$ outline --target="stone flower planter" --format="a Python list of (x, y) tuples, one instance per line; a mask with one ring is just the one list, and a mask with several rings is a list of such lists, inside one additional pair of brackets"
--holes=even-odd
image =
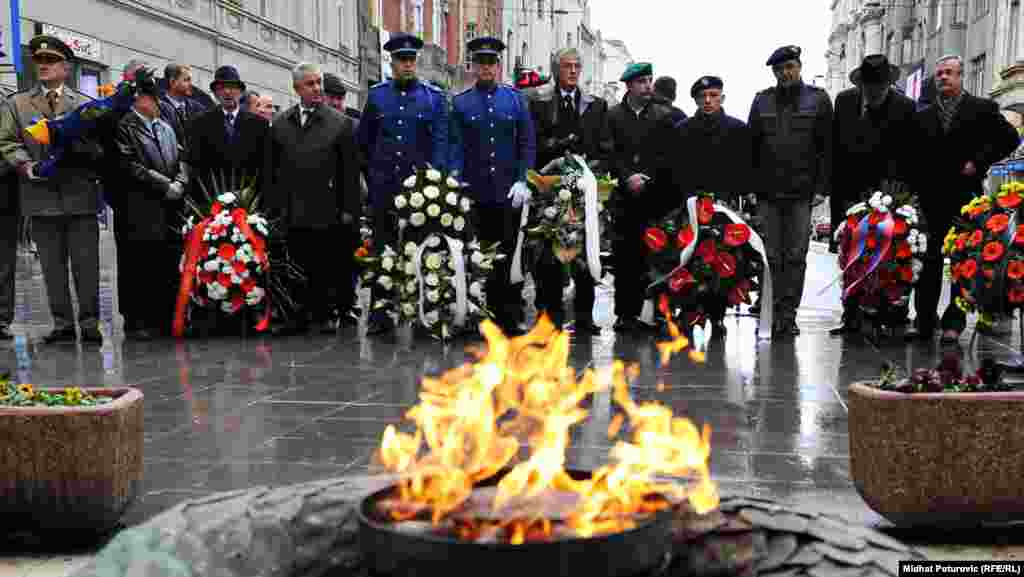
[(1024, 519), (1024, 392), (986, 393), (931, 393), (905, 394), (880, 390), (867, 384), (855, 383), (849, 386), (849, 431), (851, 474), (857, 490), (870, 507), (895, 524), (908, 526), (923, 525), (968, 526)]
[(86, 407), (0, 407), (0, 534), (16, 531), (40, 532), (58, 530), (69, 530), (102, 533), (112, 529), (137, 496), (143, 473), (143, 395), (139, 390), (127, 387), (82, 389), (88, 394), (113, 397), (112, 403)]

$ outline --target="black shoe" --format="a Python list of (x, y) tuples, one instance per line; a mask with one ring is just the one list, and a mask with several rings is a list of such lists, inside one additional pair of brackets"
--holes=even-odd
[(144, 328), (138, 328), (126, 332), (126, 336), (131, 340), (142, 341), (148, 341), (154, 338), (152, 333), (148, 330)]
[(915, 327), (908, 330), (904, 336), (905, 340), (909, 342), (918, 341), (931, 341), (934, 336), (934, 328), (922, 330)]
[(638, 320), (634, 318), (618, 318), (614, 324), (613, 330), (618, 333), (622, 333), (635, 332), (640, 328), (640, 324)]
[(0, 325), (0, 341), (12, 340), (14, 338), (14, 334), (10, 330), (9, 326), (5, 325)]
[(579, 335), (601, 335), (602, 329), (591, 321), (577, 321), (566, 326), (565, 329), (568, 332), (572, 332)]
[(727, 330), (725, 326), (723, 321), (711, 321), (711, 339), (715, 339), (717, 340), (724, 339), (727, 333)]
[(800, 330), (795, 321), (784, 321), (775, 326), (774, 335), (780, 338), (785, 338), (798, 336), (800, 334)]
[(831, 336), (839, 336), (856, 334), (861, 331), (861, 326), (856, 324), (845, 323), (837, 327), (833, 328), (828, 331)]
[(81, 339), (83, 343), (103, 343), (103, 336), (98, 327), (87, 328), (83, 328), (81, 331)]
[(76, 338), (75, 328), (72, 326), (59, 329), (55, 329), (43, 338), (44, 344), (50, 344), (68, 342), (74, 342)]
[(369, 322), (367, 329), (367, 336), (378, 336), (389, 332), (394, 329), (394, 323), (389, 319), (374, 319)]

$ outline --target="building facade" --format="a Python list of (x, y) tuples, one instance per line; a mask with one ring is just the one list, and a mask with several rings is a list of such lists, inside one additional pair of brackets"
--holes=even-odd
[[(161, 70), (167, 63), (178, 62), (192, 65), (195, 85), (207, 90), (215, 69), (222, 65), (235, 65), (250, 88), (273, 95), (275, 103), (283, 108), (297, 102), (289, 72), (299, 61), (311, 61), (338, 75), (349, 88), (349, 106), (360, 106), (360, 57), (357, 0), (73, 0), (47, 1), (20, 0), (22, 55), (26, 73), (19, 79), (13, 73), (9, 42), (3, 68), (8, 71), (0, 82), (25, 89), (35, 81), (26, 45), (36, 33), (49, 33), (61, 37), (75, 49), (78, 58), (68, 84), (87, 93), (95, 93), (96, 85), (119, 80), (126, 64), (133, 59), (142, 59)], [(11, 39), (9, 3), (1, 3), (0, 20), (5, 26), (3, 37)]]
[(622, 41), (606, 38), (603, 42), (604, 53), (603, 68), (603, 87), (600, 95), (611, 103), (618, 103), (625, 96), (625, 86), (619, 80), (627, 67), (635, 62), (626, 46)]
[(916, 100), (928, 99), (932, 89), (929, 79), (933, 74), (935, 60), (944, 55), (955, 54), (964, 58), (964, 87), (972, 94), (995, 98), (1004, 106), (1024, 101), (1024, 49), (1019, 0), (926, 0), (915, 2), (900, 0), (830, 0), (832, 23), (829, 39), (827, 89), (833, 97), (840, 91), (851, 86), (849, 76), (865, 55), (883, 53), (901, 69), (900, 88)]
[[(445, 13), (448, 3), (441, 0), (382, 0), (383, 31), (380, 37), (384, 43), (393, 34), (400, 32), (416, 35), (425, 43), (420, 53), (418, 63), (418, 73), (419, 77), (443, 88), (451, 87), (452, 80), (452, 70), (448, 63), (447, 50), (447, 42), (449, 23)], [(389, 75), (390, 56), (383, 54), (385, 76)]]

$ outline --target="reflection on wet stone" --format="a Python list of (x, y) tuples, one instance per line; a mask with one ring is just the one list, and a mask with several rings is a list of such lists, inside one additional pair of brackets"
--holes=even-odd
[[(100, 303), (105, 336), (103, 345), (44, 345), (40, 340), (51, 324), (39, 263), (27, 252), (18, 256), (15, 340), (3, 350), (8, 368), (23, 382), (45, 385), (133, 385), (146, 395), (146, 472), (142, 498), (126, 519), (136, 524), (197, 493), (299, 482), (363, 472), (386, 424), (399, 423), (406, 409), (418, 401), (418, 378), (464, 363), (466, 340), (456, 341), (448, 349), (426, 339), (407, 340), (399, 335), (365, 339), (365, 318), (358, 329), (346, 327), (336, 336), (304, 335), (274, 338), (252, 334), (246, 339), (135, 342), (123, 339), (114, 291), (113, 246), (103, 245)], [(702, 366), (682, 356), (661, 368), (649, 334), (618, 335), (611, 331), (573, 344), (572, 363), (577, 369), (609, 367), (615, 358), (638, 362), (642, 371), (633, 392), (636, 399), (663, 402), (685, 417), (712, 425), (712, 469), (724, 492), (782, 498), (841, 513), (867, 523), (881, 522), (860, 500), (849, 477), (845, 386), (852, 381), (874, 377), (883, 358), (911, 368), (935, 364), (938, 353), (934, 348), (894, 342), (875, 346), (858, 339), (835, 339), (826, 334), (840, 313), (836, 295), (815, 296), (834, 274), (834, 255), (812, 252), (800, 322), (804, 332), (792, 343), (757, 342), (755, 317), (730, 310), (725, 341), (701, 341), (708, 359)], [(617, 408), (605, 392), (588, 401), (591, 419), (574, 430), (569, 458), (574, 466), (598, 467), (607, 456), (607, 429)], [(1011, 335), (979, 338), (966, 363), (983, 354), (1013, 361), (1020, 338), (1016, 325)], [(594, 318), (609, 325), (612, 318), (610, 292), (601, 288)], [(768, 550), (782, 550), (790, 544), (768, 541)], [(813, 555), (801, 548), (795, 555)]]

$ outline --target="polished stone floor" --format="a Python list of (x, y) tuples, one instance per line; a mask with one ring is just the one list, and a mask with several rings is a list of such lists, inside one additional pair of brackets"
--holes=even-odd
[[(397, 422), (416, 399), (419, 378), (463, 362), (465, 341), (445, 346), (426, 340), (409, 340), (401, 335), (366, 339), (363, 327), (343, 329), (335, 336), (221, 338), (206, 340), (135, 342), (122, 339), (114, 293), (113, 242), (104, 234), (101, 298), (106, 337), (103, 345), (44, 345), (39, 339), (49, 323), (39, 265), (28, 253), (22, 255), (18, 271), (17, 340), (0, 351), (0, 367), (7, 365), (21, 381), (44, 385), (133, 385), (145, 394), (145, 481), (141, 498), (124, 520), (135, 524), (186, 498), (254, 485), (292, 483), (364, 471), (386, 425)], [(712, 474), (725, 493), (745, 493), (810, 503), (868, 524), (885, 524), (860, 500), (849, 478), (846, 389), (848, 383), (877, 376), (883, 359), (912, 368), (934, 364), (940, 352), (936, 345), (906, 345), (901, 339), (877, 345), (860, 338), (836, 339), (826, 333), (839, 317), (837, 287), (821, 292), (835, 274), (835, 257), (816, 244), (809, 257), (806, 291), (799, 319), (804, 334), (788, 342), (757, 342), (754, 318), (738, 312), (727, 317), (725, 340), (695, 339), (706, 354), (706, 364), (695, 364), (684, 356), (659, 367), (651, 336), (620, 336), (607, 329), (600, 337), (574, 340), (572, 358), (577, 368), (608, 365), (615, 357), (636, 361), (643, 370), (633, 392), (637, 399), (655, 399), (699, 423), (710, 423), (713, 429)], [(580, 468), (600, 465), (608, 449), (605, 433), (611, 414), (611, 400), (604, 394), (593, 400), (590, 419), (575, 434), (569, 463)], [(1021, 335), (1015, 328), (1011, 333), (962, 342), (968, 361), (986, 355), (1017, 361)], [(28, 560), (18, 564), (0, 557), (0, 576), (38, 574)], [(610, 293), (602, 289), (597, 304), (597, 322), (610, 323)], [(1021, 554), (1018, 546), (1001, 555), (1009, 559)], [(956, 556), (949, 548), (933, 550), (938, 555)]]

